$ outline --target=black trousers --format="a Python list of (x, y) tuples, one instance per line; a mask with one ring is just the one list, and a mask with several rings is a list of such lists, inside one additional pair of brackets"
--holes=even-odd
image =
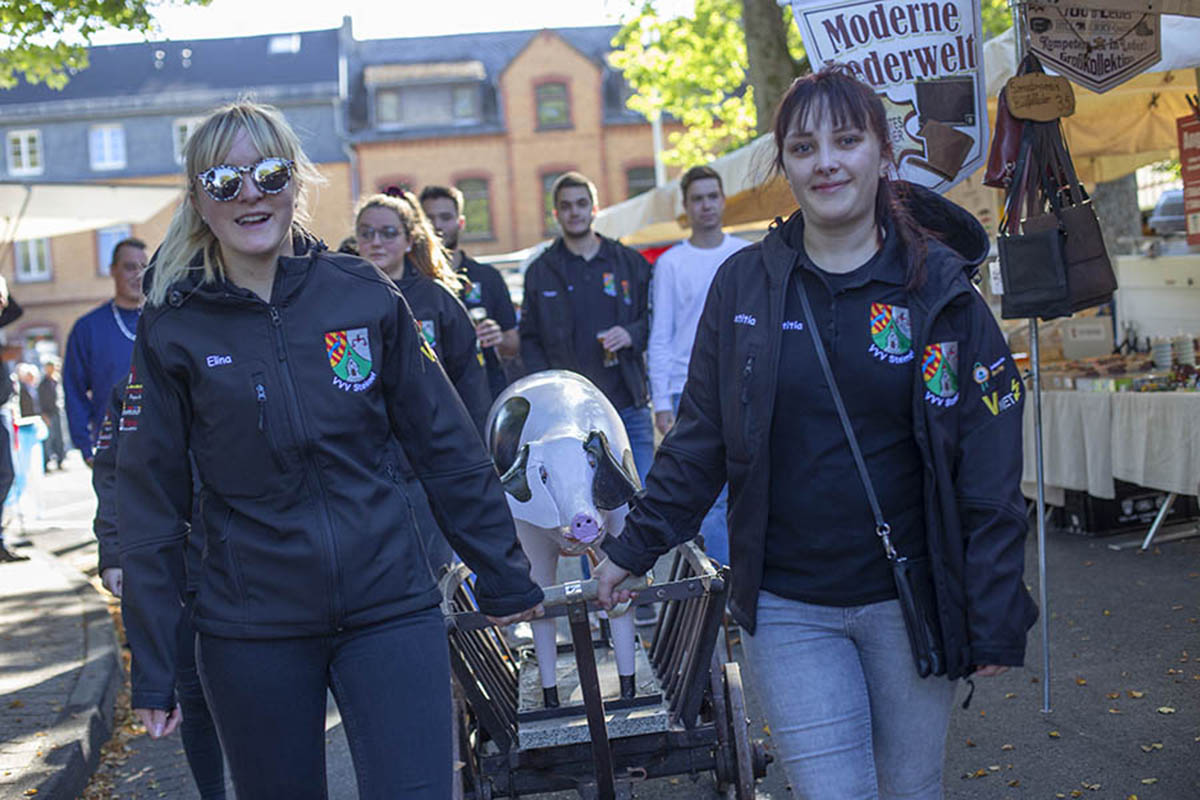
[(6, 413), (0, 415), (0, 544), (3, 544), (3, 506), (14, 481), (14, 469), (11, 446), (11, 421)]

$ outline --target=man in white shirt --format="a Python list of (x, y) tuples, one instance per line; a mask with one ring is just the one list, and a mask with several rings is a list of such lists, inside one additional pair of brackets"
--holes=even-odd
[[(709, 166), (694, 166), (684, 174), (681, 181), (685, 210), (692, 232), (691, 236), (663, 253), (656, 262), (652, 287), (653, 310), (651, 331), (648, 346), (649, 376), (656, 428), (664, 435), (672, 427), (687, 374), (689, 360), (699, 320), (710, 285), (720, 265), (732, 254), (749, 243), (742, 239), (724, 234), (721, 228), (725, 202), (721, 177)], [(727, 486), (721, 493), (701, 525), (707, 553), (727, 565), (729, 556), (726, 522)]]

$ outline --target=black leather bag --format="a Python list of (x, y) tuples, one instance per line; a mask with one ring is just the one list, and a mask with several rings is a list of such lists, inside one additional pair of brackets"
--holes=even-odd
[(876, 531), (891, 566), (916, 672), (921, 677), (946, 674), (947, 668), (930, 561), (928, 557), (907, 558), (898, 554), (890, 540), (890, 527), (884, 519), (864, 460), (829, 363), (802, 280), (798, 277), (794, 282), (804, 311), (806, 329), (810, 331), (818, 358), (850, 447), (876, 523)]

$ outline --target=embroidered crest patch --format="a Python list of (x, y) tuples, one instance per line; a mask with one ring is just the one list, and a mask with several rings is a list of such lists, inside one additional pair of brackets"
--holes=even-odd
[(603, 290), (606, 295), (612, 297), (616, 297), (616, 285), (614, 273), (608, 272), (602, 273)]
[(628, 280), (622, 280), (621, 284), (624, 304), (631, 305), (632, 301), (630, 293), (630, 285)]
[(482, 290), (481, 283), (477, 281), (473, 281), (463, 298), (465, 304), (469, 304), (478, 305), (482, 303)]
[(908, 308), (884, 303), (872, 303), (869, 308), (870, 333), (872, 342), (868, 351), (879, 360), (894, 364), (907, 363), (913, 359), (912, 344), (911, 319)]
[(958, 342), (951, 341), (925, 345), (922, 362), (922, 375), (926, 388), (925, 400), (933, 405), (944, 406), (952, 406), (957, 402), (959, 386), (958, 379)]
[(372, 370), (372, 357), (370, 345), (369, 332), (366, 327), (327, 332), (324, 336), (325, 345), (329, 362), (334, 374), (333, 384), (345, 391), (363, 392), (375, 382), (376, 374)]
[(431, 348), (437, 348), (437, 341), (436, 322), (433, 320), (418, 320), (421, 332), (424, 338)]

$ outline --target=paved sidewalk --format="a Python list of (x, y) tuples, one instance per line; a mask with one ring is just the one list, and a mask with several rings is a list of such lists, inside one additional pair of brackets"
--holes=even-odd
[(111, 729), (113, 704), (120, 669), (116, 639), (104, 600), (81, 574), (34, 548), (23, 548), (30, 561), (2, 565), (0, 573), (0, 797), (75, 798), (86, 784)]

